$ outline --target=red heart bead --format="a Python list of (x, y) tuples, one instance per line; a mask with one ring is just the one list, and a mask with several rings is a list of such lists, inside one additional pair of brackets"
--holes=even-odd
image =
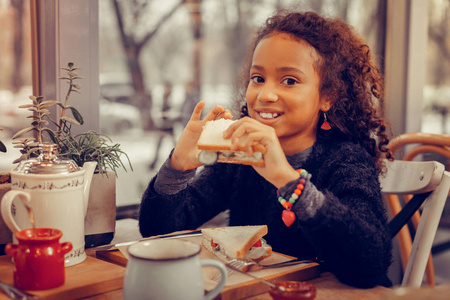
[(295, 213), (290, 210), (284, 210), (282, 213), (282, 219), (286, 226), (289, 227), (294, 223), (295, 219)]

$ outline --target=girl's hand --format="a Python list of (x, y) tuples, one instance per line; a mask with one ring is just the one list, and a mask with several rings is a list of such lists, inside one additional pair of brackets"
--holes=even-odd
[(205, 101), (200, 101), (195, 107), (190, 119), (180, 137), (175, 148), (171, 158), (171, 164), (173, 168), (184, 171), (194, 169), (202, 165), (198, 160), (197, 142), (203, 129), (204, 124), (208, 121), (213, 120), (218, 116), (228, 119), (232, 117), (231, 111), (224, 109), (221, 105), (217, 105), (209, 111), (205, 118), (201, 121), (201, 112), (205, 105)]
[(244, 146), (246, 151), (249, 155), (253, 155), (252, 144), (261, 144), (265, 146), (268, 151), (264, 154), (265, 166), (263, 167), (252, 166), (259, 174), (278, 188), (285, 186), (289, 182), (299, 178), (299, 174), (292, 167), (288, 162), (279, 141), (275, 131), (272, 127), (263, 124), (249, 117), (245, 117), (233, 123), (224, 133), (224, 138), (232, 138), (232, 145), (231, 150), (237, 150), (239, 145)]

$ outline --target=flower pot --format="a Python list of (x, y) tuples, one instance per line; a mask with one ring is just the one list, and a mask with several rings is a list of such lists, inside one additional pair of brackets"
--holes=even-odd
[(112, 241), (115, 232), (116, 212), (116, 177), (114, 172), (108, 172), (107, 176), (99, 174), (94, 174), (91, 185), (88, 206), (85, 221), (85, 247), (88, 248), (100, 245), (108, 244)]

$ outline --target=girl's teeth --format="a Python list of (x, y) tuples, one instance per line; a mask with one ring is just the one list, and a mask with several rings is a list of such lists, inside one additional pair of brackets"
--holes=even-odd
[(260, 116), (265, 119), (270, 119), (275, 118), (279, 115), (277, 113), (271, 114), (273, 113), (260, 113)]

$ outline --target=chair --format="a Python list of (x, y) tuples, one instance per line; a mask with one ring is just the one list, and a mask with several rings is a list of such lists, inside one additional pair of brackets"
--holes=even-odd
[[(439, 134), (413, 133), (406, 133), (396, 137), (389, 142), (389, 149), (391, 154), (404, 160), (410, 161), (416, 158), (419, 154), (428, 153), (436, 153), (450, 159), (450, 136)], [(408, 227), (406, 225), (398, 234), (399, 245), (403, 268), (403, 271), (405, 271), (408, 258), (411, 251), (412, 243), (411, 234)], [(401, 209), (400, 198), (396, 195), (386, 195), (387, 204), (393, 216), (397, 215)], [(432, 258), (430, 253), (426, 269), (426, 281), (429, 286), (435, 286), (434, 268)], [(417, 229), (420, 218), (420, 213), (418, 212), (413, 215), (411, 221), (415, 231)], [(406, 195), (405, 198), (405, 202), (409, 201), (412, 196)], [(408, 147), (410, 151), (406, 151)]]
[(423, 210), (422, 214), (407, 261), (402, 283), (402, 286), (415, 287), (421, 286), (433, 241), (436, 233), (439, 222), (450, 188), (450, 173), (445, 171), (444, 167), (441, 163), (433, 161), (425, 162), (395, 160), (390, 161), (386, 160), (386, 172), (380, 178), (383, 195), (408, 195), (413, 194), (413, 197), (389, 223), (388, 226), (392, 237), (395, 237), (400, 230), (411, 218), (414, 213), (423, 205)]
[(398, 151), (406, 146), (415, 144), (418, 145), (405, 154), (402, 159), (405, 160), (412, 160), (418, 155), (424, 153), (436, 153), (450, 159), (450, 135), (437, 134), (415, 133), (406, 133), (393, 138), (390, 142), (388, 147), (393, 156)]

